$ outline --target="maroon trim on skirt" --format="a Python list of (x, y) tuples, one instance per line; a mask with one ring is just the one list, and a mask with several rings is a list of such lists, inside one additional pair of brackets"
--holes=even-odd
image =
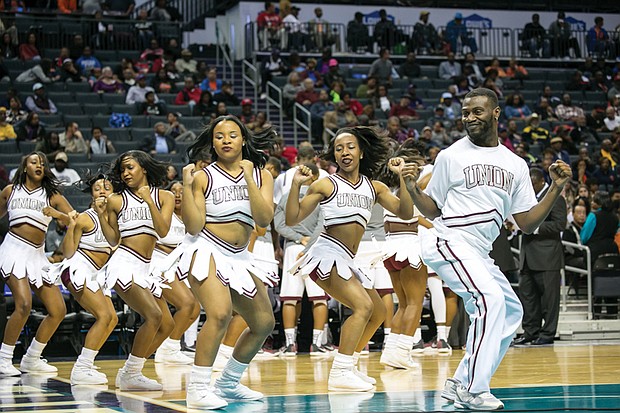
[(376, 290), (379, 294), (382, 297), (388, 294), (392, 294), (394, 291), (394, 290), (390, 288), (385, 288), (387, 289), (376, 289)]
[(408, 266), (411, 266), (407, 258), (403, 261), (397, 261), (395, 257), (395, 255), (393, 255), (383, 261), (385, 267), (389, 272), (393, 272), (400, 271)]

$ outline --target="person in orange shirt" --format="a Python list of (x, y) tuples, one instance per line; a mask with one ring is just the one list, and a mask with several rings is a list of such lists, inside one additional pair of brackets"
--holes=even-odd
[(62, 13), (66, 14), (70, 14), (76, 12), (77, 8), (77, 0), (58, 0), (58, 10)]
[(505, 72), (507, 77), (515, 79), (525, 79), (529, 77), (529, 74), (527, 70), (524, 66), (519, 64), (515, 58), (510, 58), (509, 65)]
[(485, 72), (487, 73), (492, 69), (496, 69), (498, 73), (498, 77), (503, 78), (507, 77), (507, 75), (503, 68), (501, 67), (499, 59), (495, 56), (491, 61), (490, 66), (486, 67)]

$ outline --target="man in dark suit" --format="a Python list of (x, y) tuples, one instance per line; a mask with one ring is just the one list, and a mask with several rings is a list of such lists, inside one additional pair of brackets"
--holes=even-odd
[[(519, 295), (524, 308), (524, 315), (522, 325), (525, 332), (523, 336), (515, 340), (515, 345), (523, 345), (529, 343), (536, 345), (552, 344), (556, 333), (559, 315), (560, 297), (560, 271), (564, 265), (564, 257), (560, 234), (566, 228), (567, 216), (566, 203), (564, 198), (560, 196), (556, 200), (551, 211), (543, 223), (530, 235), (524, 235), (522, 239), (520, 261), (521, 277), (519, 283)], [(543, 170), (533, 167), (530, 171), (530, 176), (538, 201), (542, 199), (550, 187), (545, 181)]]

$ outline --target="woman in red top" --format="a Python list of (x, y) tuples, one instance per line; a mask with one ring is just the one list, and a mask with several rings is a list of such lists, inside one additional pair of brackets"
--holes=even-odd
[(37, 46), (37, 42), (36, 33), (30, 32), (27, 37), (27, 42), (20, 45), (19, 48), (19, 58), (24, 61), (37, 60), (41, 60), (41, 53)]

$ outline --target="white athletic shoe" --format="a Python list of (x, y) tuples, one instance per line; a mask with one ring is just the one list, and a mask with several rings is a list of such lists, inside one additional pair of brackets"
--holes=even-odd
[(186, 404), (187, 408), (211, 410), (224, 408), (229, 405), (226, 401), (216, 394), (215, 389), (205, 383), (195, 383), (189, 382), (187, 389)]
[(419, 364), (412, 359), (409, 351), (398, 348), (397, 348), (383, 352), (380, 359), (380, 363), (384, 365), (399, 369), (413, 369), (419, 367)]
[(484, 392), (477, 394), (473, 394), (469, 392), (461, 385), (458, 385), (456, 392), (456, 397), (454, 401), (454, 406), (458, 408), (476, 410), (500, 410), (504, 408), (504, 404), (489, 392)]
[(74, 365), (73, 370), (72, 368), (70, 379), (71, 385), (90, 385), (107, 384), (108, 380), (106, 375), (97, 371), (93, 369), (82, 367), (83, 366)]
[(229, 357), (228, 357), (224, 355), (220, 352), (218, 352), (212, 368), (214, 372), (218, 372), (223, 371), (225, 367), (229, 360)]
[(358, 366), (354, 366), (353, 371), (357, 377), (358, 377), (367, 383), (374, 385), (376, 384), (376, 379), (372, 378), (374, 377), (369, 376), (362, 372), (356, 367)]
[(120, 369), (117, 375), (116, 384), (119, 389), (123, 391), (158, 391), (163, 389), (163, 386), (155, 380), (147, 378), (140, 372), (128, 372), (123, 369)]
[(155, 354), (154, 363), (162, 363), (172, 365), (180, 365), (193, 364), (194, 360), (181, 352), (179, 349), (171, 349), (163, 348), (161, 345), (157, 350)]
[(248, 387), (240, 383), (222, 383), (218, 379), (214, 385), (215, 392), (218, 396), (228, 401), (252, 401), (264, 399), (263, 393), (249, 389)]
[(45, 359), (39, 358), (35, 358), (24, 356), (20, 364), (20, 368), (21, 372), (26, 373), (55, 373), (59, 370), (55, 366), (49, 365)]
[(363, 392), (373, 390), (374, 386), (358, 377), (355, 373), (353, 369), (342, 369), (332, 368), (328, 380), (328, 391), (343, 392)]
[(0, 358), (0, 377), (4, 377), (19, 376), (21, 375), (21, 371), (16, 368), (12, 363), (12, 360), (7, 358)]
[(444, 384), (444, 388), (441, 393), (441, 397), (451, 402), (455, 402), (457, 389), (461, 384), (459, 381), (453, 378), (448, 378)]

